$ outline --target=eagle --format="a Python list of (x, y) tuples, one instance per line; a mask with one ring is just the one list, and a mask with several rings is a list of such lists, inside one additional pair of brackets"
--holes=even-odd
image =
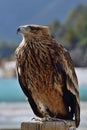
[(69, 53), (61, 44), (51, 37), (51, 34), (49, 30), (48, 26), (44, 26), (31, 24), (27, 24), (29, 25), (19, 26), (16, 32), (22, 34), (23, 39), (22, 41), (17, 48), (15, 52), (17, 73), (18, 77), (19, 83), (23, 91), (26, 96), (35, 115), (41, 118), (45, 118), (49, 117), (49, 120), (52, 119), (75, 120), (76, 127), (78, 127), (80, 122), (80, 103), (78, 87), (78, 82), (76, 74), (74, 68), (72, 60)]

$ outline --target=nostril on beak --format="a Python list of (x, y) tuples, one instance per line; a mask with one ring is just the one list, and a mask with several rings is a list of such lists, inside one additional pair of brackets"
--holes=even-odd
[(17, 35), (20, 31), (20, 28), (17, 29)]

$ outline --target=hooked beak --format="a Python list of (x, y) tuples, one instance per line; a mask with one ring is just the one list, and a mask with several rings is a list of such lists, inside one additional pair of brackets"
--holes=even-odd
[(19, 26), (17, 30), (17, 35), (19, 33), (23, 33), (25, 31), (24, 26)]
[(20, 26), (17, 30), (17, 34), (21, 31)]
[(19, 26), (17, 30), (17, 35), (18, 33), (25, 34), (26, 34), (30, 32), (30, 27), (29, 29), (28, 25), (23, 25), (25, 26)]

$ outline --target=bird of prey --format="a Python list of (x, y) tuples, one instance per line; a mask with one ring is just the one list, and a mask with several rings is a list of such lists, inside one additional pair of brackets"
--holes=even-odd
[(76, 126), (77, 127), (79, 126), (80, 118), (80, 104), (78, 86), (78, 82), (77, 78), (71, 58), (68, 52), (65, 48), (63, 48), (61, 44), (59, 44), (56, 40), (52, 38), (48, 28), (47, 26), (43, 26), (30, 24), (30, 25), (19, 26), (18, 30), (17, 28), (17, 33), (21, 33), (23, 38), (22, 42), (19, 45), (15, 52), (17, 70), (18, 78), (20, 85), (28, 100), (35, 115), (41, 118), (47, 117), (52, 118), (68, 120), (75, 120)]

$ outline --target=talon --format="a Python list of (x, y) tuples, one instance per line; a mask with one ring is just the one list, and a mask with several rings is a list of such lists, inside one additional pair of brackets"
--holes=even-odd
[(35, 120), (35, 117), (34, 117), (32, 118), (31, 119), (31, 120)]
[(41, 118), (37, 117), (34, 117), (30, 120), (33, 120), (41, 122)]

